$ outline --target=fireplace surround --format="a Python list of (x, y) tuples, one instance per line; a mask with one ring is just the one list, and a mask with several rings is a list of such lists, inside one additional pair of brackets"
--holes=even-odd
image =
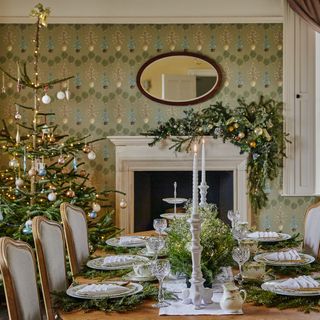
[[(182, 152), (176, 152), (170, 148), (170, 141), (164, 141), (152, 147), (148, 145), (152, 141), (152, 137), (136, 136), (111, 136), (107, 138), (115, 145), (115, 184), (116, 190), (120, 190), (126, 193), (127, 208), (120, 208), (120, 202), (124, 195), (116, 194), (115, 222), (118, 227), (124, 230), (124, 234), (134, 232), (134, 173), (137, 171), (192, 171), (192, 153)], [(241, 220), (251, 222), (250, 206), (248, 205), (247, 186), (246, 159), (246, 155), (239, 154), (239, 148), (229, 143), (225, 143), (221, 139), (206, 138), (206, 170), (211, 171), (233, 171), (233, 210), (240, 210)]]

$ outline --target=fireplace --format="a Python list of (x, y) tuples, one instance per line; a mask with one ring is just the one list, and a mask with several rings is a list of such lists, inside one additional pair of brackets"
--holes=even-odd
[[(135, 219), (139, 214), (139, 209), (135, 201), (135, 189), (139, 173), (148, 172), (165, 172), (168, 178), (172, 171), (172, 178), (175, 174), (186, 172), (190, 185), (186, 185), (191, 195), (191, 184), (192, 154), (184, 152), (177, 153), (169, 149), (170, 142), (164, 142), (152, 147), (148, 146), (152, 139), (141, 136), (112, 136), (108, 137), (115, 147), (116, 183), (116, 189), (126, 193), (126, 199), (128, 204), (126, 208), (120, 208), (119, 203), (123, 196), (119, 194), (116, 195), (116, 210), (115, 217), (117, 226), (124, 230), (124, 233), (135, 232), (138, 227), (135, 228)], [(231, 178), (232, 202), (227, 199), (228, 206), (224, 205), (220, 208), (224, 213), (220, 216), (224, 219), (225, 210), (230, 208), (240, 211), (241, 219), (250, 223), (251, 217), (249, 210), (247, 192), (246, 155), (240, 155), (238, 147), (228, 143), (208, 137), (206, 140), (206, 171), (218, 174), (226, 171)], [(213, 184), (208, 192), (216, 192), (216, 198), (219, 192), (224, 195), (227, 192), (217, 191), (217, 182)], [(178, 196), (182, 196), (181, 191), (182, 186), (178, 179)], [(172, 181), (168, 183), (169, 196), (173, 196), (173, 185), (170, 192), (170, 186)], [(151, 227), (148, 222), (145, 227)], [(185, 197), (190, 198), (187, 193)]]
[[(173, 197), (173, 184), (177, 181), (177, 197), (191, 199), (192, 195), (192, 171), (134, 171), (134, 232), (150, 230), (153, 228), (153, 219), (159, 218), (162, 213), (175, 211), (173, 206), (163, 201), (163, 198), (168, 198)], [(233, 171), (206, 171), (206, 182), (209, 187), (207, 195), (207, 203), (215, 203), (218, 207), (219, 217), (228, 224), (227, 211), (233, 208)], [(183, 211), (183, 205), (179, 205), (177, 211)], [(201, 175), (199, 171), (199, 182)]]

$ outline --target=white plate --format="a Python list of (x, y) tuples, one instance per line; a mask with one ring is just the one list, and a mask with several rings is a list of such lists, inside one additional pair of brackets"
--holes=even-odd
[(278, 280), (274, 280), (263, 283), (261, 286), (263, 290), (270, 291), (280, 295), (295, 296), (302, 296), (300, 297), (307, 296), (316, 296), (320, 295), (320, 287), (313, 291), (308, 291), (291, 289), (278, 288), (279, 284), (288, 279), (280, 279)]
[[(93, 269), (102, 270), (118, 270), (132, 268), (134, 262), (138, 261), (147, 262), (149, 261), (149, 259), (145, 257), (140, 256), (126, 255), (122, 255), (124, 256), (134, 257), (136, 259), (132, 260), (131, 260), (126, 263), (115, 265), (116, 264), (111, 264), (109, 265), (103, 264), (105, 257), (98, 258), (91, 260), (90, 259), (87, 263), (87, 266)], [(122, 256), (121, 255), (117, 255), (120, 256)]]
[(165, 198), (161, 199), (165, 202), (166, 202), (170, 204), (181, 204), (186, 202), (188, 200), (185, 198)]
[(141, 242), (126, 244), (124, 245), (119, 243), (120, 239), (118, 238), (111, 238), (107, 240), (106, 239), (106, 244), (107, 244), (114, 247), (125, 247), (129, 248), (140, 247), (145, 247), (145, 242), (144, 240), (147, 238), (144, 236), (133, 236), (136, 238), (141, 238), (142, 241), (143, 239), (143, 242)]
[(127, 274), (122, 277), (125, 280), (131, 281), (144, 282), (157, 280), (155, 276), (140, 276), (136, 275), (133, 271)]
[[(70, 287), (67, 289), (66, 294), (72, 297), (82, 299), (95, 299), (114, 298), (118, 298), (132, 295), (142, 291), (144, 289), (143, 288), (140, 284), (136, 283), (130, 283), (125, 286), (130, 289), (130, 291), (123, 293), (120, 294), (110, 293), (101, 294), (101, 293), (95, 295), (93, 292), (93, 294), (89, 294), (83, 295), (85, 294), (79, 294), (78, 291), (86, 286), (87, 286), (87, 284), (83, 284)], [(119, 284), (117, 285), (125, 284), (125, 282), (118, 281), (120, 282), (108, 282), (106, 283), (110, 283)]]
[(177, 218), (177, 219), (186, 217), (186, 214), (184, 213), (163, 213), (165, 214), (161, 214), (160, 217), (170, 220), (172, 220), (176, 218)]
[(265, 237), (259, 238), (252, 238), (247, 236), (245, 239), (246, 240), (253, 240), (261, 242), (277, 242), (287, 240), (291, 238), (291, 235), (282, 233), (278, 233), (279, 237), (275, 238), (269, 238)]
[[(150, 252), (146, 249), (148, 248), (144, 248), (137, 253), (137, 254), (145, 257), (154, 257), (155, 255), (155, 253)], [(163, 257), (167, 255), (168, 254), (164, 251), (160, 251), (158, 255), (158, 257)]]
[(266, 252), (266, 253), (259, 254), (254, 257), (254, 260), (258, 262), (263, 262), (269, 265), (276, 266), (297, 266), (306, 265), (311, 263), (315, 261), (315, 258), (312, 256), (306, 254), (300, 253), (299, 254), (301, 257), (303, 261), (279, 261), (269, 260), (266, 258), (264, 257), (269, 254), (270, 254), (270, 252)]

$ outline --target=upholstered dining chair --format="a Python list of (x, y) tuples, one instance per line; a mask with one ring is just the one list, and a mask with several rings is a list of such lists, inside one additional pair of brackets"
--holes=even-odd
[(10, 320), (38, 320), (42, 319), (38, 289), (37, 287), (36, 264), (34, 254), (32, 248), (25, 242), (14, 240), (8, 237), (2, 237), (0, 240), (0, 268), (3, 278), (7, 307)]
[(310, 254), (319, 259), (320, 257), (320, 202), (312, 205), (307, 208), (305, 216), (304, 233), (304, 242), (303, 244), (305, 252)]
[(72, 205), (68, 203), (61, 203), (60, 209), (63, 225), (64, 231), (70, 263), (71, 270), (73, 277), (78, 274), (83, 266), (89, 258), (89, 252), (88, 233), (86, 216), (83, 210), (76, 206)]
[(55, 320), (56, 313), (53, 307), (50, 293), (55, 291), (58, 292), (66, 291), (67, 287), (66, 259), (65, 242), (62, 227), (58, 222), (51, 221), (44, 217), (38, 216), (32, 220), (32, 229), (35, 246), (37, 257), (43, 296), (47, 318), (49, 320)]

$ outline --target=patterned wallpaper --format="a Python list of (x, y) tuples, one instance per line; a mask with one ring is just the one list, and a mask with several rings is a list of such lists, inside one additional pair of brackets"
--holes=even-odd
[[(82, 135), (91, 134), (92, 138), (114, 135), (137, 135), (171, 117), (180, 117), (188, 107), (174, 107), (161, 105), (151, 101), (141, 95), (136, 86), (135, 77), (140, 66), (151, 57), (164, 52), (185, 50), (202, 53), (214, 59), (222, 66), (225, 76), (223, 87), (213, 99), (195, 107), (196, 109), (208, 106), (215, 101), (222, 101), (233, 106), (238, 97), (245, 97), (248, 101), (257, 99), (260, 94), (282, 100), (282, 24), (233, 24), (189, 25), (51, 25), (41, 33), (40, 78), (44, 80), (71, 75), (76, 77), (68, 83), (71, 93), (70, 101), (56, 99), (56, 94), (59, 88), (51, 89), (48, 92), (52, 99), (51, 105), (43, 105), (42, 110), (53, 111), (55, 115), (48, 118), (48, 122), (60, 123), (59, 132)], [(280, 197), (280, 180), (270, 186), (270, 202), (255, 221), (262, 228), (275, 228), (282, 223), (285, 231), (301, 230), (303, 214), (307, 205), (314, 200), (310, 197)], [(16, 73), (16, 59), (26, 60), (32, 69), (32, 40), (34, 36), (34, 25), (0, 25), (0, 65), (11, 72)], [(91, 182), (99, 188), (114, 187), (114, 151), (110, 142), (105, 140), (94, 145), (98, 154), (95, 161), (86, 161), (85, 168), (92, 172)], [(13, 83), (5, 77), (1, 85), (7, 92), (0, 95), (0, 116), (6, 118), (12, 126), (15, 109), (13, 103), (17, 101), (23, 104), (32, 104), (32, 92), (26, 88), (18, 94)], [(28, 123), (28, 114), (22, 110), (23, 119)]]

